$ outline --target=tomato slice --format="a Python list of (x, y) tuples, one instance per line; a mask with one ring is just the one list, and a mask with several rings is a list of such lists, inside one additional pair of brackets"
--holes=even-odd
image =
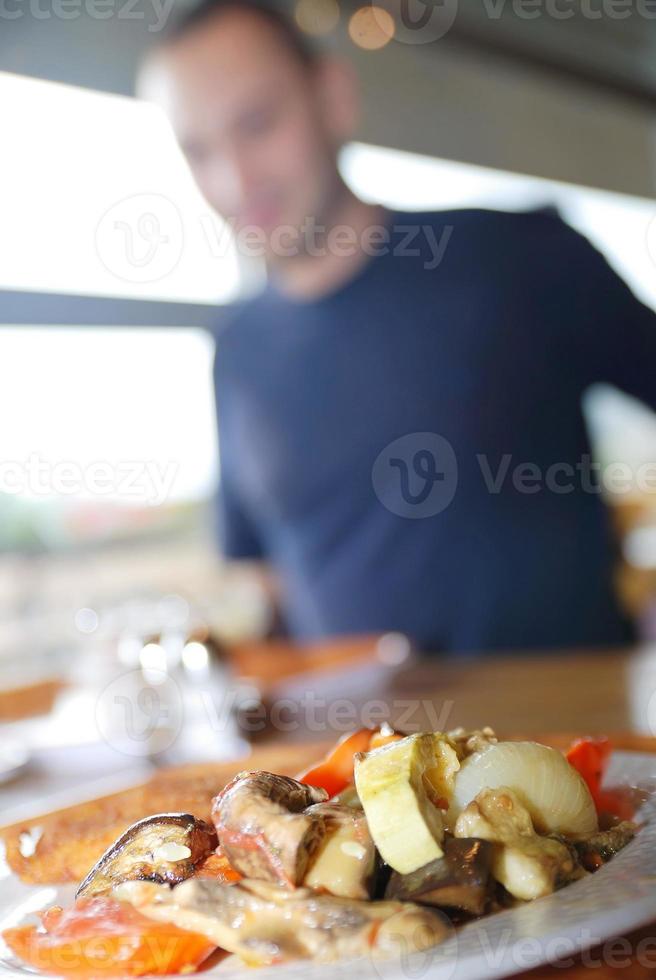
[(156, 922), (144, 916), (131, 906), (108, 898), (81, 899), (72, 909), (51, 908), (42, 917), (43, 929), (28, 925), (7, 930), (2, 934), (6, 943), (16, 956), (38, 970), (65, 976), (90, 977), (126, 977), (191, 972), (211, 954), (217, 946), (206, 937), (183, 930), (172, 924)]
[(567, 760), (579, 773), (585, 781), (596, 803), (601, 793), (601, 785), (608, 763), (612, 749), (610, 741), (607, 737), (583, 737), (575, 740), (566, 753)]
[(319, 764), (298, 777), (300, 782), (325, 789), (332, 798), (354, 783), (354, 755), (359, 752), (366, 752), (405, 737), (395, 732), (383, 732), (379, 729), (372, 730), (364, 728), (344, 736)]
[(623, 820), (630, 819), (635, 814), (636, 802), (631, 791), (621, 787), (616, 790), (602, 788), (602, 784), (612, 751), (612, 743), (606, 736), (584, 737), (575, 740), (566, 753), (567, 760), (580, 774), (588, 786), (598, 812), (612, 815)]
[(227, 857), (221, 847), (217, 847), (216, 851), (208, 856), (196, 869), (194, 873), (194, 877), (213, 879), (222, 883), (232, 884), (242, 880), (242, 875), (232, 868)]

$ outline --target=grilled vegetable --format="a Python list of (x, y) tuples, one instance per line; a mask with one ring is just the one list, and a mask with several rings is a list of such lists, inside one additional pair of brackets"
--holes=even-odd
[(215, 944), (242, 957), (249, 965), (260, 966), (295, 959), (310, 958), (318, 962), (333, 962), (343, 957), (403, 955), (435, 945), (447, 937), (448, 928), (443, 918), (435, 911), (397, 902), (361, 902), (317, 894), (305, 888), (292, 891), (267, 882), (246, 880), (234, 885), (225, 885), (211, 881), (192, 879), (171, 890), (155, 886), (138, 886), (131, 896), (140, 912), (161, 922), (174, 922), (182, 927), (205, 935)]
[(353, 783), (354, 757), (356, 753), (368, 751), (373, 733), (370, 729), (361, 729), (342, 738), (321, 763), (299, 776), (299, 781), (305, 784), (322, 788), (326, 791), (329, 797), (336, 796)]
[(300, 782), (323, 788), (328, 792), (330, 798), (337, 796), (353, 783), (355, 755), (362, 752), (367, 752), (403, 738), (401, 734), (395, 732), (389, 725), (385, 724), (379, 729), (362, 729), (345, 736), (337, 743), (319, 764), (298, 777)]
[(232, 867), (245, 877), (275, 882), (293, 887), (301, 883), (308, 868), (310, 859), (317, 849), (326, 831), (325, 821), (322, 815), (307, 809), (314, 804), (325, 802), (328, 796), (324, 790), (302, 784), (293, 779), (265, 772), (243, 772), (213, 800), (212, 814), (222, 848)]
[(579, 773), (585, 781), (595, 802), (597, 802), (601, 792), (601, 786), (604, 774), (608, 764), (612, 750), (610, 740), (606, 737), (592, 738), (587, 737), (576, 739), (566, 753), (566, 759)]
[(572, 843), (582, 864), (588, 871), (594, 871), (609, 860), (632, 840), (637, 830), (637, 825), (629, 821), (625, 821), (612, 828), (579, 838), (573, 838)]
[(216, 851), (211, 854), (197, 866), (194, 872), (194, 877), (208, 878), (226, 883), (233, 883), (242, 879), (242, 875), (233, 869), (221, 848), (217, 847)]
[(535, 827), (541, 833), (583, 834), (597, 830), (597, 817), (594, 802), (586, 783), (558, 751), (535, 742), (500, 742), (464, 759), (455, 780), (452, 806), (447, 819), (449, 826), (453, 826), (460, 812), (485, 788), (509, 787), (528, 811)]
[(370, 834), (364, 812), (353, 807), (329, 802), (314, 806), (307, 812), (320, 816), (325, 822), (326, 831), (303, 882), (305, 886), (346, 898), (365, 900), (371, 897), (376, 863), (376, 849)]
[(583, 737), (575, 740), (566, 753), (566, 759), (580, 774), (588, 786), (599, 815), (603, 819), (610, 817), (625, 821), (629, 821), (636, 811), (637, 800), (629, 787), (604, 788), (602, 784), (612, 753), (612, 744), (607, 737)]
[(385, 894), (385, 898), (416, 902), (425, 905), (454, 908), (476, 915), (483, 914), (489, 893), (490, 869), (493, 847), (488, 841), (471, 838), (459, 839), (448, 837), (443, 842), (444, 856), (407, 875), (392, 874)]
[(171, 923), (158, 923), (142, 915), (129, 905), (104, 898), (83, 899), (70, 910), (52, 909), (43, 916), (43, 929), (32, 926), (9, 929), (3, 933), (3, 938), (14, 954), (29, 965), (47, 973), (74, 977), (126, 977), (146, 975), (165, 975), (192, 971), (214, 951), (217, 944), (205, 936), (188, 932)]
[(212, 853), (217, 843), (216, 833), (210, 825), (187, 813), (165, 813), (151, 816), (135, 823), (106, 851), (80, 884), (75, 898), (89, 897), (107, 892), (120, 882), (131, 880), (146, 880), (162, 883), (175, 884), (192, 875), (196, 866)]
[(356, 759), (355, 772), (356, 787), (374, 840), (384, 860), (399, 873), (408, 874), (442, 856), (443, 823), (442, 810), (447, 810), (453, 787), (454, 776), (459, 767), (456, 752), (447, 738), (440, 733), (409, 736)]
[(502, 787), (482, 790), (459, 816), (454, 831), (457, 838), (478, 837), (493, 843), (492, 874), (514, 897), (528, 901), (549, 894), (561, 885), (583, 874), (569, 847), (561, 841), (536, 835), (529, 813), (512, 789)]
[(447, 733), (456, 750), (460, 761), (467, 757), (479, 752), (493, 744), (498, 744), (498, 739), (493, 729), (488, 726), (482, 729), (467, 730), (463, 728), (454, 729)]

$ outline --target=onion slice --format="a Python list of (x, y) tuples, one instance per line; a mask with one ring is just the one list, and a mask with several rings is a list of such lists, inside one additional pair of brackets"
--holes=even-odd
[(529, 812), (538, 833), (560, 833), (571, 835), (590, 833), (598, 828), (595, 804), (586, 783), (560, 752), (538, 743), (530, 742), (502, 742), (490, 746), (464, 760), (456, 776), (453, 797), (446, 824), (452, 827), (460, 812), (485, 788), (495, 789), (503, 786), (512, 789)]

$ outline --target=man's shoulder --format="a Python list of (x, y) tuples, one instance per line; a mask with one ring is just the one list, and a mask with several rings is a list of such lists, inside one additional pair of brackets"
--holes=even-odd
[(511, 236), (525, 236), (529, 234), (548, 236), (576, 236), (575, 232), (563, 219), (556, 208), (551, 205), (529, 210), (511, 211), (483, 208), (463, 208), (425, 211), (393, 211), (393, 227), (401, 229), (405, 226), (430, 226), (437, 230), (449, 226), (467, 233), (487, 236), (502, 233)]
[(264, 291), (238, 298), (220, 309), (213, 323), (212, 332), (217, 342), (228, 343), (235, 334), (239, 335), (244, 326), (258, 321), (264, 299)]
[(445, 243), (447, 253), (459, 264), (475, 264), (494, 272), (512, 268), (521, 269), (533, 267), (537, 263), (554, 272), (563, 270), (580, 262), (584, 264), (595, 261), (596, 251), (589, 241), (564, 220), (554, 206), (521, 211), (508, 211), (479, 208), (471, 208), (418, 212), (398, 212), (394, 218), (395, 229), (400, 232), (404, 225), (413, 225), (421, 232), (430, 228), (434, 239)]

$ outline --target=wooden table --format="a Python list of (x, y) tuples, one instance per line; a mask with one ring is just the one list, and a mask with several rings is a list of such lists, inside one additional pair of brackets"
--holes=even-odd
[(656, 647), (631, 650), (578, 651), (483, 658), (477, 661), (427, 661), (401, 671), (388, 686), (389, 697), (398, 702), (404, 698), (417, 701), (416, 720), (420, 727), (427, 719), (421, 701), (443, 706), (448, 726), (480, 727), (485, 722), (501, 732), (537, 733), (551, 731), (603, 733), (610, 731), (622, 731), (656, 736)]
[[(610, 733), (619, 748), (656, 752), (656, 648), (619, 651), (577, 651), (489, 657), (478, 660), (435, 659), (412, 664), (393, 672), (373, 664), (370, 678), (352, 699), (357, 721), (368, 720), (357, 715), (375, 702), (384, 702), (389, 708), (389, 717), (409, 732), (441, 727), (492, 725), (501, 734), (542, 737), (554, 744), (564, 746), (574, 734)], [(573, 964), (541, 968), (520, 975), (535, 980), (560, 977), (603, 980), (615, 976), (639, 979), (656, 976), (656, 924), (626, 937), (631, 954), (629, 965), (617, 966), (626, 959), (626, 952), (607, 944), (601, 949), (589, 951)], [(287, 760), (295, 742), (304, 743), (297, 750), (307, 756), (309, 741), (323, 742), (338, 733), (326, 726), (308, 730), (301, 713), (299, 726), (292, 731), (273, 731), (267, 753), (275, 755), (276, 745)], [(311, 675), (303, 686), (320, 695), (329, 679), (331, 691), (339, 690), (344, 701), (353, 689), (342, 659), (331, 673)], [(636, 954), (650, 940), (647, 959)], [(276, 695), (285, 696), (285, 688), (281, 685)]]

